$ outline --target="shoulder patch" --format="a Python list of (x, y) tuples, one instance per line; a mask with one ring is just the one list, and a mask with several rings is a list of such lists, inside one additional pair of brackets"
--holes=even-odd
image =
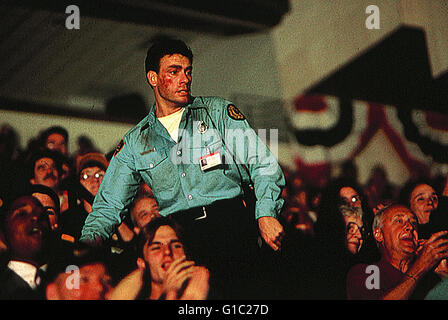
[(116, 156), (122, 149), (124, 145), (124, 140), (122, 139), (116, 147), (114, 152), (113, 156)]
[(245, 120), (245, 117), (239, 110), (235, 105), (231, 104), (230, 103), (227, 107), (227, 112), (230, 118), (231, 118), (235, 120)]

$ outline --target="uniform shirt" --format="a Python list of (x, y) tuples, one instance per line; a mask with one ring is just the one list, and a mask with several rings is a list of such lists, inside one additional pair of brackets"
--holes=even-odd
[[(229, 199), (242, 195), (241, 181), (249, 179), (245, 171), (241, 166), (241, 162), (247, 166), (254, 184), (256, 199), (255, 218), (266, 216), (278, 217), (284, 200), (279, 196), (286, 180), (275, 157), (251, 127), (245, 118), (231, 102), (218, 97), (195, 97), (190, 104), (186, 105), (180, 122), (177, 143), (173, 140), (166, 129), (156, 117), (156, 108), (154, 104), (149, 113), (143, 120), (127, 133), (116, 150), (101, 184), (93, 205), (92, 211), (88, 216), (82, 232), (81, 241), (98, 238), (107, 239), (114, 231), (114, 227), (121, 222), (121, 215), (131, 203), (142, 180), (152, 189), (159, 208), (160, 215), (164, 216), (187, 209), (208, 205), (218, 200)], [(223, 164), (205, 171), (201, 170), (199, 158), (219, 151)]]

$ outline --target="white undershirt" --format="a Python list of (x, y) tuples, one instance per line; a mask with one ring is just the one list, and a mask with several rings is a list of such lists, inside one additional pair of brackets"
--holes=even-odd
[(171, 137), (176, 143), (178, 139), (178, 131), (183, 112), (184, 112), (185, 108), (181, 108), (180, 110), (167, 116), (162, 117), (158, 117), (158, 119), (167, 130)]

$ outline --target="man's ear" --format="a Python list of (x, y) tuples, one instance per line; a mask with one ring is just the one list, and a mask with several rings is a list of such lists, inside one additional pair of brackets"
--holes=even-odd
[(140, 257), (136, 259), (138, 260), (136, 261), (138, 268), (143, 269), (145, 269), (146, 265), (145, 266), (145, 261), (141, 258)]
[(380, 243), (383, 242), (383, 234), (381, 229), (379, 228), (375, 228), (373, 232), (373, 236), (376, 241), (376, 242)]
[(155, 87), (157, 84), (157, 76), (158, 76), (156, 72), (151, 70), (149, 71), (148, 71), (147, 75), (147, 79), (149, 83), (152, 87)]

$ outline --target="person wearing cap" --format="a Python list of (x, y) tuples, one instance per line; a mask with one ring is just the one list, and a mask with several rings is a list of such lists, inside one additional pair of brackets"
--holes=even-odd
[(88, 153), (77, 158), (76, 165), (76, 179), (74, 187), (73, 187), (76, 194), (77, 202), (76, 204), (65, 211), (61, 213), (61, 227), (62, 237), (70, 241), (75, 241), (79, 240), (84, 222), (86, 218), (92, 210), (92, 202), (98, 191), (108, 165), (108, 161), (104, 155), (100, 153)]
[[(87, 219), (82, 234), (82, 241), (93, 241), (109, 238), (114, 231), (115, 226), (121, 223), (122, 214), (132, 201), (141, 182), (145, 182), (152, 190), (162, 216), (171, 216), (182, 224), (188, 234), (187, 238), (198, 246), (191, 246), (207, 260), (216, 251), (229, 251), (226, 243), (229, 238), (238, 239), (238, 246), (231, 249), (237, 265), (252, 264), (249, 251), (257, 249), (257, 226), (262, 239), (274, 250), (279, 250), (284, 233), (283, 228), (278, 219), (284, 201), (280, 195), (285, 182), (282, 171), (275, 157), (251, 127), (245, 117), (232, 102), (219, 97), (192, 97), (191, 92), (193, 54), (186, 44), (180, 40), (164, 39), (155, 42), (148, 51), (145, 63), (146, 79), (153, 90), (155, 101), (147, 116), (125, 135), (116, 149), (94, 203), (92, 212)], [(250, 203), (243, 201), (244, 185), (249, 179), (249, 175), (253, 182), (256, 201), (254, 212), (249, 212)], [(231, 270), (226, 267), (229, 263), (226, 259), (211, 261), (217, 268)], [(223, 275), (224, 282), (229, 282), (236, 274)], [(240, 291), (234, 292), (228, 296), (240, 295)], [(210, 244), (208, 250), (203, 247), (204, 243)]]
[(58, 195), (50, 188), (43, 185), (35, 184), (30, 186), (30, 188), (27, 193), (30, 194), (34, 197), (37, 198), (42, 205), (45, 211), (47, 212), (50, 224), (51, 230), (56, 231), (60, 228), (59, 227), (60, 205)]

